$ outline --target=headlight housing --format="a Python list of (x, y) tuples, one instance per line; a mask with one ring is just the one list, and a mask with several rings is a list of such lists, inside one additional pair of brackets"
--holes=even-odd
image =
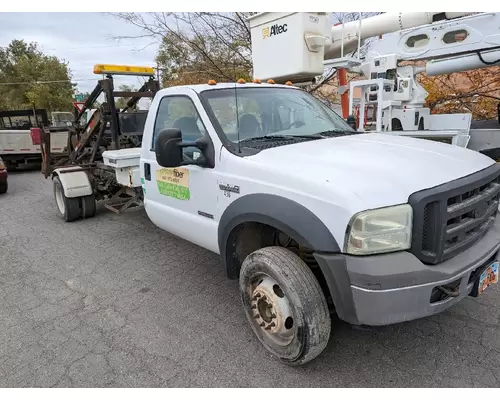
[(387, 207), (359, 212), (352, 217), (347, 230), (344, 248), (345, 253), (353, 255), (361, 255), (378, 254), (409, 249), (411, 246), (411, 239), (413, 212), (412, 207), (406, 204)]

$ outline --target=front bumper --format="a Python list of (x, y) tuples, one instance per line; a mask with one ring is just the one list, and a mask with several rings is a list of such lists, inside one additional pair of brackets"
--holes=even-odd
[[(347, 322), (357, 325), (385, 325), (412, 320), (440, 313), (469, 295), (473, 289), (478, 277), (478, 273), (493, 261), (498, 260), (500, 247), (500, 216), (497, 216), (494, 224), (482, 239), (466, 251), (446, 261), (436, 265), (425, 265), (410, 252), (399, 252), (390, 254), (360, 257), (337, 254), (314, 253), (314, 255), (323, 273), (331, 293), (338, 316)], [(449, 297), (439, 301), (431, 301), (437, 286), (444, 286), (448, 284), (458, 285), (459, 295), (455, 297)]]

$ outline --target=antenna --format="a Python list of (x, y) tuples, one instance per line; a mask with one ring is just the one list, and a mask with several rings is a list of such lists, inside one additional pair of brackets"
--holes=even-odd
[(235, 82), (234, 86), (235, 92), (235, 97), (236, 117), (236, 128), (237, 132), (238, 148), (238, 153), (241, 153), (240, 140), (239, 121), (238, 99), (237, 90), (237, 85)]

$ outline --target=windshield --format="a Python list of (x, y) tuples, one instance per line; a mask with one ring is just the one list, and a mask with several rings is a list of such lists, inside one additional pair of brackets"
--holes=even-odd
[(264, 87), (260, 88), (245, 88), (209, 90), (202, 92), (201, 96), (216, 119), (221, 131), (231, 142), (246, 141), (267, 136), (312, 136), (327, 132), (337, 132), (351, 134), (356, 133), (341, 117), (307, 92), (295, 89)]
[(74, 115), (70, 112), (53, 112), (52, 114), (53, 122), (53, 126), (57, 127), (66, 126), (71, 126), (74, 119)]

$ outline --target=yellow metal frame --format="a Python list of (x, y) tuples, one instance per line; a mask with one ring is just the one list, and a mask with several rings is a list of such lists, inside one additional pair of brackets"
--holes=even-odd
[(119, 75), (149, 76), (154, 76), (155, 74), (153, 67), (135, 66), (120, 65), (100, 64), (96, 64), (93, 70), (94, 74)]

